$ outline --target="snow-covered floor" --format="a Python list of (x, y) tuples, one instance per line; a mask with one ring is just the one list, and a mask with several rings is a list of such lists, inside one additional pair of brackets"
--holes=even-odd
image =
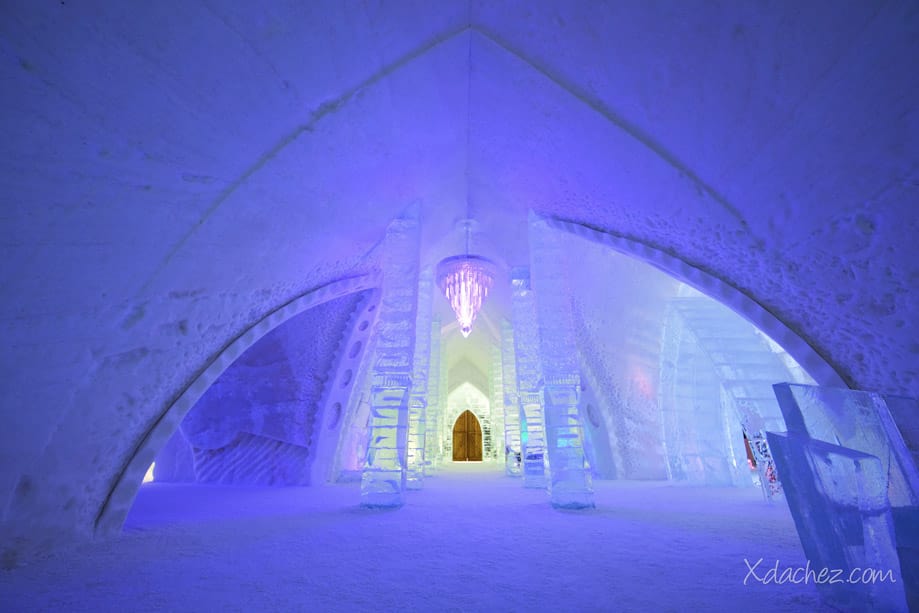
[(544, 491), (523, 489), (521, 481), (504, 477), (493, 464), (449, 465), (420, 491), (408, 493), (407, 505), (396, 511), (361, 510), (357, 484), (314, 488), (255, 488), (154, 484), (143, 485), (122, 538), (85, 544), (0, 575), (0, 611), (20, 611), (789, 611), (821, 610), (814, 585), (744, 583), (748, 561), (763, 559), (758, 574), (778, 560), (781, 568), (804, 566), (804, 556), (785, 504), (768, 505), (756, 489), (703, 488), (659, 482), (595, 482), (597, 509), (584, 512), (551, 509)]

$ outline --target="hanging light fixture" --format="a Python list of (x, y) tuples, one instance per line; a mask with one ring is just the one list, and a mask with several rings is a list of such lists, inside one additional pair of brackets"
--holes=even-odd
[(461, 222), (466, 232), (466, 254), (446, 258), (438, 264), (436, 275), (438, 285), (451, 305), (455, 314), (464, 338), (470, 335), (473, 323), (494, 283), (496, 269), (493, 262), (480, 256), (469, 255), (469, 231), (472, 223), (470, 219)]

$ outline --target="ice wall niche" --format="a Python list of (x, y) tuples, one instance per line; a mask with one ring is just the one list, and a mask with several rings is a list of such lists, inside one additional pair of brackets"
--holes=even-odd
[(186, 415), (180, 427), (159, 453), (155, 461), (154, 480), (160, 482), (199, 482), (256, 485), (306, 485), (310, 483), (311, 448), (318, 433), (316, 429), (326, 385), (347, 326), (353, 313), (370, 292), (359, 292), (321, 304), (283, 323), (249, 348), (216, 380)]

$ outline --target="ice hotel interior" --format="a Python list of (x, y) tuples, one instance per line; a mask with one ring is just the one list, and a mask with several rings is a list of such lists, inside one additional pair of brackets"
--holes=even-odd
[(0, 356), (0, 610), (16, 611), (919, 611), (919, 4), (914, 0), (162, 0), (4, 0), (0, 5)]

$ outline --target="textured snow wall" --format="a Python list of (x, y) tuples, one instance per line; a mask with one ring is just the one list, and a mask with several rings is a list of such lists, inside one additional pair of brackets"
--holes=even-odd
[(157, 466), (175, 464), (164, 457), (188, 452), (176, 439), (184, 440), (194, 456), (194, 480), (201, 482), (271, 485), (304, 485), (310, 483), (311, 448), (317, 435), (322, 400), (332, 384), (333, 368), (347, 326), (352, 320), (355, 309), (367, 298), (367, 291), (343, 297), (318, 306), (289, 320), (261, 339), (238, 358), (214, 383), (198, 401), (185, 418), (171, 442), (157, 458)]

